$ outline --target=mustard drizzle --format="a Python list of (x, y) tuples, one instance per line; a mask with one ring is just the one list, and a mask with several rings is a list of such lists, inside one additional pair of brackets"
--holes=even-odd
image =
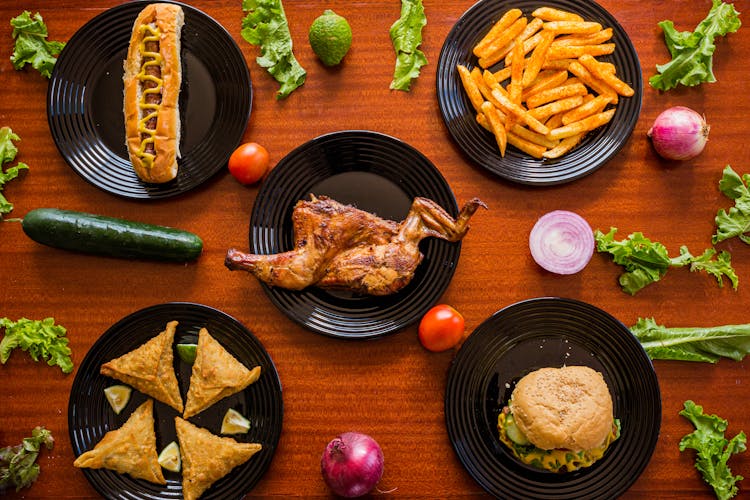
[(155, 154), (146, 152), (146, 146), (154, 143), (156, 130), (147, 128), (148, 121), (156, 117), (162, 104), (147, 103), (146, 100), (147, 95), (154, 94), (162, 94), (163, 80), (160, 78), (146, 73), (147, 68), (153, 66), (160, 66), (162, 61), (162, 57), (160, 53), (146, 50), (146, 43), (151, 42), (159, 42), (160, 36), (160, 31), (157, 27), (146, 24), (139, 27), (140, 31), (143, 36), (139, 46), (144, 62), (140, 71), (137, 76), (138, 80), (142, 83), (149, 82), (156, 83), (155, 87), (144, 89), (138, 104), (141, 117), (138, 122), (138, 131), (149, 136), (142, 140), (138, 153), (146, 168), (151, 168), (155, 159)]

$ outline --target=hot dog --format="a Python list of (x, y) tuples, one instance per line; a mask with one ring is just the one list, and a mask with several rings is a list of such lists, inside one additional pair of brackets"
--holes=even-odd
[(151, 183), (165, 183), (177, 176), (180, 136), (179, 95), (181, 84), (181, 30), (184, 23), (184, 14), (182, 8), (172, 4), (157, 3), (146, 6), (139, 14), (135, 21), (124, 66), (124, 112), (127, 150), (133, 167), (140, 180)]

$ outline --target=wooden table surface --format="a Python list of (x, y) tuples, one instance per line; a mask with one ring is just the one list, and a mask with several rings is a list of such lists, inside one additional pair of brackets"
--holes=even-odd
[[(747, 118), (750, 106), (746, 61), (750, 48), (748, 27), (718, 42), (713, 66), (718, 82), (660, 93), (645, 84), (641, 114), (632, 135), (619, 154), (596, 172), (574, 182), (550, 187), (528, 187), (505, 181), (472, 163), (452, 141), (436, 104), (436, 67), (443, 40), (473, 0), (424, 0), (427, 19), (422, 47), (429, 61), (409, 93), (389, 90), (395, 56), (387, 32), (400, 13), (399, 1), (285, 1), (296, 56), (308, 72), (307, 82), (284, 101), (275, 100), (276, 82), (254, 61), (259, 51), (240, 38), (241, 0), (190, 1), (223, 25), (239, 44), (251, 73), (254, 96), (244, 139), (266, 145), (274, 165), (293, 149), (320, 134), (347, 129), (367, 129), (393, 135), (420, 150), (436, 165), (450, 185), (459, 204), (476, 195), (490, 207), (474, 216), (454, 277), (440, 301), (455, 306), (465, 317), (467, 335), (496, 310), (521, 300), (545, 295), (575, 298), (602, 308), (627, 325), (650, 315), (668, 326), (704, 326), (750, 322), (750, 249), (736, 239), (717, 246), (730, 251), (741, 282), (737, 291), (718, 287), (712, 277), (679, 269), (631, 297), (616, 284), (620, 270), (606, 255), (596, 254), (583, 272), (565, 277), (544, 272), (530, 257), (527, 238), (536, 218), (556, 208), (577, 211), (595, 228), (619, 227), (621, 237), (638, 230), (666, 245), (672, 255), (684, 244), (697, 253), (710, 246), (716, 211), (731, 204), (717, 189), (722, 170), (728, 163), (741, 173), (750, 172)], [(222, 261), (228, 247), (248, 248), (248, 222), (259, 186), (242, 187), (225, 169), (197, 189), (168, 200), (145, 202), (118, 198), (87, 183), (64, 162), (51, 136), (46, 111), (48, 81), (32, 70), (14, 71), (8, 58), (13, 50), (9, 20), (25, 9), (42, 12), (51, 40), (68, 40), (87, 21), (120, 1), (54, 0), (28, 3), (0, 1), (0, 83), (0, 126), (10, 126), (21, 138), (18, 159), (30, 165), (29, 171), (7, 185), (3, 193), (16, 207), (9, 217), (20, 217), (41, 205), (84, 211), (183, 228), (198, 233), (204, 240), (204, 255), (189, 265), (124, 260), (78, 254), (42, 246), (26, 238), (19, 223), (0, 223), (0, 318), (53, 318), (67, 328), (76, 370), (95, 341), (112, 324), (140, 308), (171, 301), (196, 302), (223, 310), (250, 328), (270, 354), (282, 379), (284, 408), (283, 431), (272, 464), (249, 497), (327, 497), (329, 493), (320, 476), (319, 460), (326, 443), (340, 432), (358, 430), (373, 435), (383, 447), (386, 464), (378, 495), (407, 498), (476, 498), (486, 494), (460, 464), (446, 433), (443, 409), (447, 370), (456, 352), (429, 353), (418, 342), (416, 324), (375, 341), (343, 341), (306, 331), (274, 306), (251, 275), (228, 272)], [(625, 498), (712, 498), (695, 469), (693, 452), (679, 453), (678, 440), (693, 428), (678, 413), (687, 398), (730, 421), (728, 434), (749, 430), (747, 362), (722, 361), (715, 365), (654, 361), (662, 395), (661, 433), (650, 463)], [(0, 445), (18, 444), (37, 425), (47, 426), (56, 438), (54, 450), (41, 453), (39, 482), (11, 498), (90, 498), (97, 494), (74, 466), (67, 422), (68, 396), (76, 373), (66, 375), (17, 351), (0, 370)], [(710, 0), (654, 2), (599, 0), (627, 31), (639, 55), (645, 82), (668, 57), (658, 21), (672, 19), (679, 30), (692, 30), (710, 9)], [(698, 158), (675, 166), (659, 160), (645, 134), (658, 113), (672, 105), (685, 105), (704, 113), (712, 128), (709, 144)], [(354, 34), (353, 47), (340, 68), (326, 69), (315, 57), (307, 41), (308, 26), (327, 7), (348, 18)], [(732, 457), (732, 472), (750, 477), (750, 454)], [(748, 3), (736, 1), (738, 11), (748, 10)]]

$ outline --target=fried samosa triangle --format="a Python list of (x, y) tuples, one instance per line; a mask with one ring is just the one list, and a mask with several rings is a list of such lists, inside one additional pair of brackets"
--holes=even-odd
[(262, 445), (257, 443), (240, 443), (231, 438), (218, 436), (203, 428), (198, 427), (179, 417), (175, 417), (175, 424), (182, 462), (182, 479), (183, 495), (185, 500), (193, 500), (198, 498), (214, 483), (226, 475), (235, 467), (245, 462), (256, 453), (262, 449)]
[(209, 333), (206, 328), (200, 328), (196, 358), (192, 368), (189, 388), (186, 399), (184, 418), (188, 418), (199, 413), (224, 398), (243, 390), (259, 378), (261, 370), (259, 366), (249, 369), (229, 353)]
[(120, 428), (107, 432), (94, 448), (81, 454), (74, 462), (74, 466), (79, 468), (108, 469), (157, 484), (166, 484), (158, 458), (154, 426), (153, 407), (153, 399), (148, 399), (135, 410), (128, 419)]
[(179, 412), (183, 412), (183, 403), (173, 364), (173, 344), (177, 321), (171, 321), (166, 326), (165, 330), (136, 349), (125, 354), (102, 365), (100, 369), (101, 374), (121, 381), (149, 396), (174, 408)]

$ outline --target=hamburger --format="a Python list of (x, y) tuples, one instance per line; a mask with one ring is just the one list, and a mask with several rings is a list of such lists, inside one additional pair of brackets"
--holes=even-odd
[(498, 417), (498, 430), (500, 439), (521, 462), (551, 472), (570, 472), (590, 466), (602, 457), (611, 443), (620, 436), (620, 422), (614, 418), (612, 398), (606, 383), (599, 372), (584, 366), (565, 366), (561, 368), (541, 368), (526, 375), (518, 381), (509, 401)]

